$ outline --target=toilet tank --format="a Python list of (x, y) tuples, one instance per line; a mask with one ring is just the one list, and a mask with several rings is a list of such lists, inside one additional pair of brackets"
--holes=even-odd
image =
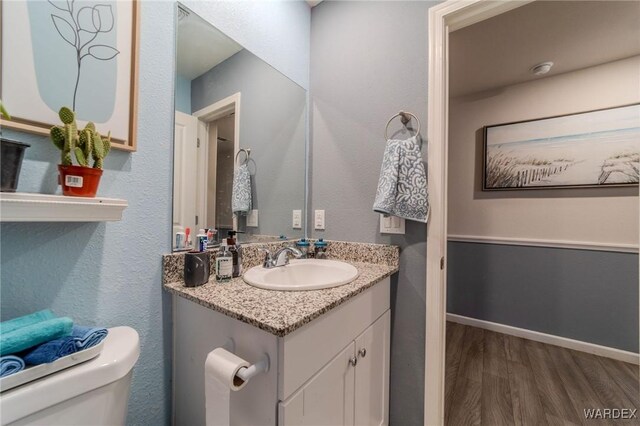
[(0, 394), (0, 425), (20, 426), (25, 425), (125, 425), (129, 392), (133, 367), (138, 359), (140, 351), (138, 332), (129, 327), (115, 327), (110, 329), (102, 351), (98, 357), (86, 362), (7, 391)]

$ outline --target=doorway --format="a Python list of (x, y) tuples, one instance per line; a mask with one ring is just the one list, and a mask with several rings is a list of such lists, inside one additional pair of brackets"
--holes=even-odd
[[(486, 20), (523, 6), (531, 2), (449, 2), (430, 9), (429, 126), (429, 173), (430, 199), (432, 207), (431, 220), (428, 226), (427, 249), (427, 316), (425, 398), (425, 424), (443, 424), (445, 420), (444, 399), (447, 392), (445, 386), (445, 346), (451, 330), (446, 332), (447, 269), (455, 266), (447, 252), (449, 219), (447, 210), (449, 179), (447, 164), (451, 152), (449, 128), (452, 122), (450, 114), (451, 75), (449, 65), (451, 58), (450, 46), (452, 32)], [(511, 339), (491, 334), (499, 331), (502, 335), (512, 330), (503, 329), (487, 331), (488, 341), (477, 337), (485, 332), (469, 332), (469, 340), (476, 343), (476, 347), (491, 348), (496, 339), (504, 341)], [(457, 332), (466, 337), (470, 325), (480, 329), (477, 324), (461, 324)], [(555, 361), (566, 355), (561, 351), (556, 353), (560, 358), (551, 358)], [(552, 383), (562, 382), (560, 377), (554, 377)], [(570, 353), (570, 360), (582, 356)], [(637, 253), (637, 242), (630, 248)], [(637, 217), (633, 233), (637, 234)], [(551, 350), (545, 349), (542, 354), (549, 354)], [(619, 354), (624, 358), (630, 354), (623, 350), (627, 353)], [(631, 353), (636, 363), (638, 356)], [(631, 298), (637, 301), (637, 286), (635, 296)], [(570, 398), (569, 391), (565, 389), (565, 394)], [(594, 393), (587, 395), (595, 400)], [(514, 242), (502, 241), (503, 245)], [(596, 365), (601, 365), (602, 361), (597, 361)], [(637, 366), (633, 368), (637, 375)], [(637, 210), (637, 198), (635, 204)]]

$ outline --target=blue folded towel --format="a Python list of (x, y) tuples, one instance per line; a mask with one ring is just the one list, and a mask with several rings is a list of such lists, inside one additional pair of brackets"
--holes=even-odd
[(422, 158), (418, 136), (414, 136), (406, 140), (388, 140), (385, 151), (376, 195), (373, 210), (379, 213), (400, 217), (407, 219), (426, 223), (429, 215), (429, 208), (427, 188), (427, 177)]
[(7, 333), (19, 329), (19, 328), (35, 324), (43, 321), (48, 320), (55, 318), (55, 316), (51, 310), (47, 309), (27, 315), (6, 321), (0, 323), (0, 334)]
[(25, 362), (19, 357), (12, 355), (0, 357), (0, 377), (5, 377), (23, 370), (25, 367)]
[(247, 215), (252, 208), (251, 179), (249, 170), (246, 163), (239, 166), (234, 173), (232, 187), (232, 212)]
[(96, 345), (106, 338), (108, 331), (106, 328), (82, 326), (77, 326), (73, 326), (71, 337), (73, 337), (77, 351), (87, 349)]
[(31, 365), (37, 365), (46, 363), (50, 363), (60, 358), (71, 354), (77, 352), (74, 336), (67, 336), (61, 338), (49, 341), (38, 346), (28, 351), (22, 355), (26, 364)]
[(22, 327), (18, 329), (8, 332), (4, 332), (0, 334), (0, 356), (16, 353), (36, 346), (49, 341), (70, 335), (72, 330), (73, 322), (69, 317), (62, 317), (60, 318), (55, 318)]

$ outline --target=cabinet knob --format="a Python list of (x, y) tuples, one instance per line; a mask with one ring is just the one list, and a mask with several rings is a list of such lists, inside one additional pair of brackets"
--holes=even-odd
[(354, 356), (349, 359), (349, 364), (355, 367), (357, 364), (357, 358)]
[(361, 348), (359, 351), (359, 355), (363, 358), (365, 357), (367, 352), (365, 348)]

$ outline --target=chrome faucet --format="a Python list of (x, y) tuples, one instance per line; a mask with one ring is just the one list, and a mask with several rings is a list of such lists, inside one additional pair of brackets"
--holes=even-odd
[(289, 258), (288, 253), (292, 254), (296, 258), (301, 258), (304, 254), (299, 250), (292, 246), (285, 246), (276, 251), (273, 255), (268, 249), (264, 248), (263, 249), (265, 252), (265, 258), (263, 263), (263, 267), (267, 269), (283, 266), (289, 264)]

